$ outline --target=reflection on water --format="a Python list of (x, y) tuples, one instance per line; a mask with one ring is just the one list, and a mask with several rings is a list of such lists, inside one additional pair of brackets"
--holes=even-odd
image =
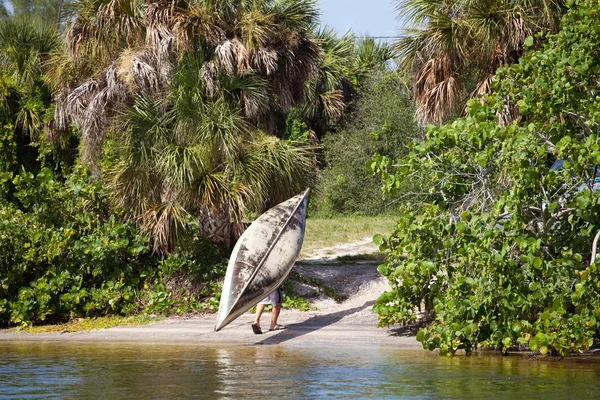
[(82, 398), (176, 398), (186, 397), (217, 398), (360, 398), (534, 398), (554, 399), (565, 398), (597, 398), (600, 388), (600, 360), (565, 360), (558, 362), (531, 361), (519, 356), (506, 357), (484, 354), (467, 357), (446, 358), (422, 351), (406, 351), (375, 347), (337, 347), (255, 346), (243, 347), (136, 345), (61, 343), (0, 343), (0, 398), (37, 398), (41, 397)]

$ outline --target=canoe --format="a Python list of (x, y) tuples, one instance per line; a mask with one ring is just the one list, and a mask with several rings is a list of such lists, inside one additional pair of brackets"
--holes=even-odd
[(263, 214), (249, 226), (239, 239), (233, 249), (227, 269), (223, 286), (215, 331), (220, 330), (254, 306), (281, 285), (291, 270), (300, 252), (304, 237), (307, 202), (309, 192), (308, 188), (305, 192), (277, 205)]

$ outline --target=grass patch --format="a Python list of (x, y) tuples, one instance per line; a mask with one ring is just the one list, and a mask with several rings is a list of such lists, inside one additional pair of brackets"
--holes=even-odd
[(306, 227), (303, 248), (300, 257), (304, 257), (316, 250), (345, 243), (349, 243), (360, 240), (367, 237), (371, 237), (378, 233), (387, 234), (395, 227), (397, 217), (391, 216), (348, 216), (346, 217), (322, 218), (308, 218), (306, 222)]
[(368, 254), (346, 255), (340, 256), (335, 259), (335, 261), (343, 262), (364, 261), (383, 262), (385, 258), (386, 254), (381, 252), (374, 252)]
[(22, 332), (34, 334), (49, 333), (65, 333), (105, 329), (120, 326), (138, 326), (143, 325), (160, 320), (162, 317), (139, 315), (125, 317), (121, 316), (109, 316), (94, 318), (89, 318), (73, 320), (63, 324), (56, 324), (40, 325), (24, 328), (18, 328), (18, 327), (6, 329), (9, 332)]

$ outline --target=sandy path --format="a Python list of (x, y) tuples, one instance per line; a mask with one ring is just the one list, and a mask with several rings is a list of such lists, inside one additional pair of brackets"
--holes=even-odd
[[(375, 345), (408, 348), (422, 348), (414, 338), (415, 330), (403, 328), (390, 329), (377, 327), (377, 316), (371, 311), (376, 299), (384, 291), (389, 289), (388, 283), (377, 271), (377, 263), (331, 263), (333, 259), (342, 255), (353, 255), (376, 252), (376, 246), (366, 240), (319, 250), (307, 257), (296, 265), (295, 270), (302, 276), (322, 279), (323, 283), (336, 290), (343, 300), (339, 303), (321, 293), (309, 300), (319, 310), (304, 312), (293, 310), (283, 310), (279, 322), (288, 326), (288, 330), (269, 332), (255, 336), (250, 328), (254, 315), (246, 313), (220, 332), (213, 332), (215, 315), (202, 315), (189, 318), (169, 318), (159, 322), (137, 327), (120, 327), (95, 331), (57, 334), (35, 334), (0, 332), (0, 341), (6, 340), (124, 342), (148, 343), (244, 345), (263, 344), (290, 344), (303, 345), (310, 344)], [(269, 315), (264, 315), (262, 322), (263, 328), (269, 325)]]

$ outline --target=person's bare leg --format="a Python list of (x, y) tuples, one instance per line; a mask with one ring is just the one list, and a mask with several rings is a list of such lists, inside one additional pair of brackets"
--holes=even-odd
[(266, 305), (264, 304), (257, 304), (256, 307), (255, 319), (254, 324), (260, 327), (260, 319)]
[(271, 318), (271, 322), (270, 329), (274, 329), (277, 325), (277, 321), (281, 311), (282, 307), (282, 305), (280, 304), (275, 304), (277, 305), (273, 306)]

